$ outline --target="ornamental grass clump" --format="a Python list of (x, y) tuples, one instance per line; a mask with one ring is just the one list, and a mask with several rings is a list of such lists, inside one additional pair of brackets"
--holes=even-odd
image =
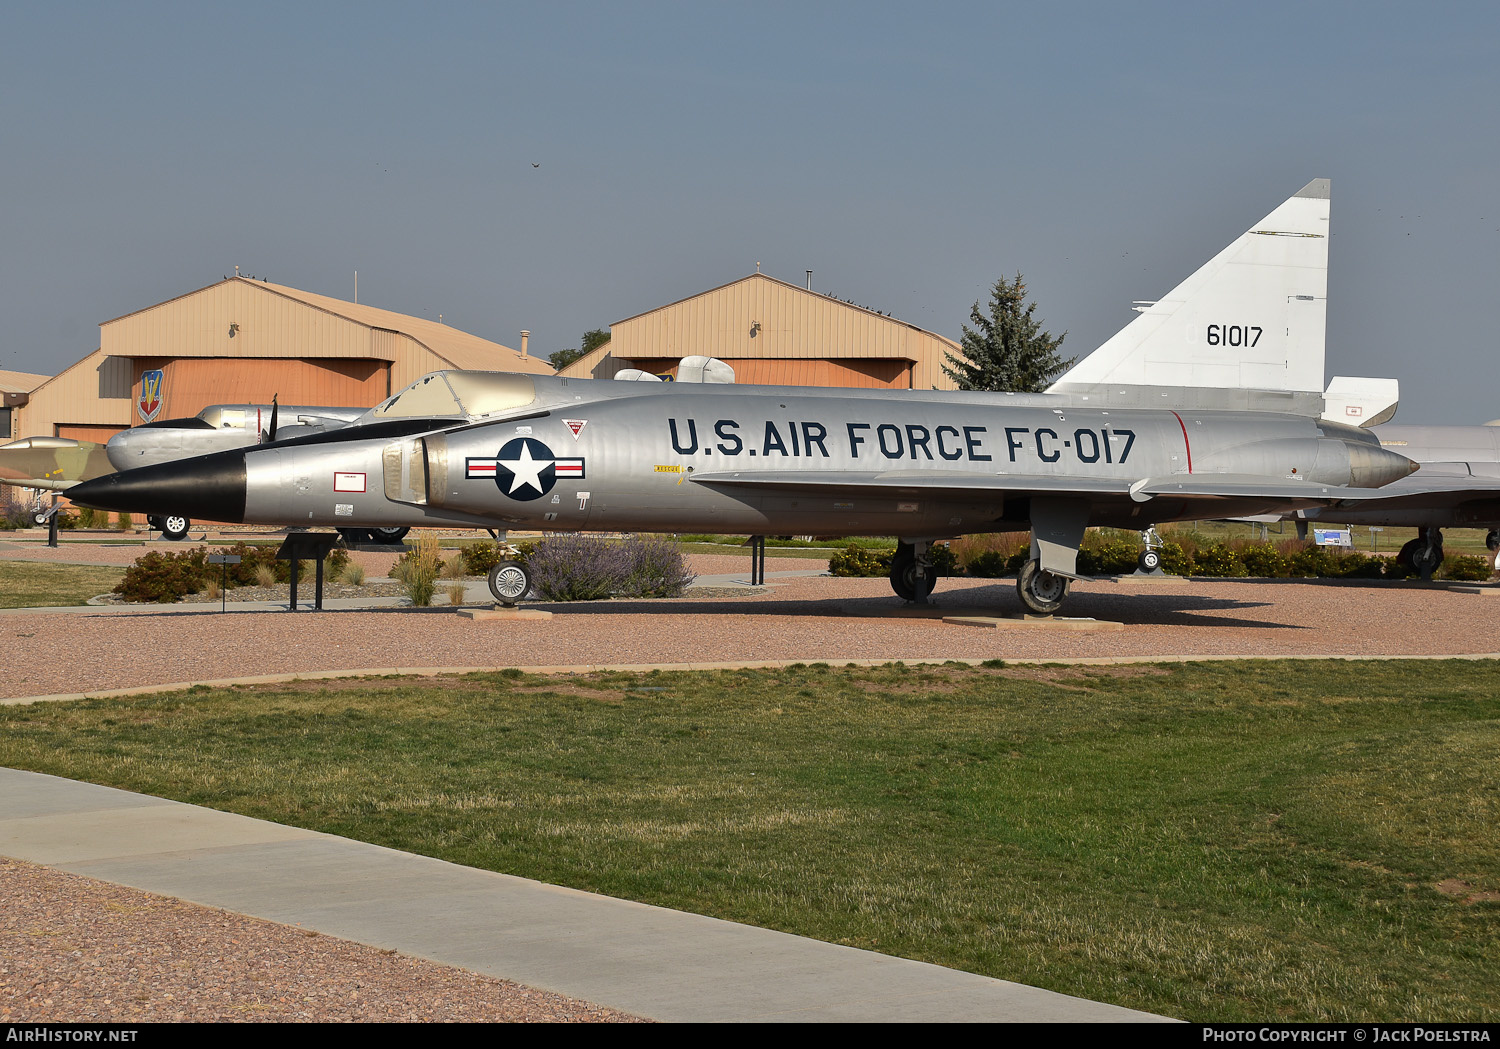
[(414, 606), (424, 607), (431, 605), (442, 563), (438, 540), (434, 534), (429, 531), (423, 533), (417, 541), (393, 567), (392, 574), (399, 582)]

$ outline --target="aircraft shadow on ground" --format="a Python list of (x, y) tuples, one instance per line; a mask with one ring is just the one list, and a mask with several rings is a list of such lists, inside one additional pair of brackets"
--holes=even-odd
[[(571, 602), (527, 601), (521, 606), (565, 616), (667, 615), (864, 619), (902, 621), (940, 619), (949, 615), (1009, 617), (1024, 611), (1008, 588), (996, 588), (993, 596), (975, 597), (976, 590), (958, 591), (946, 597), (939, 591), (927, 607), (904, 603), (893, 596), (784, 599), (763, 595), (747, 595), (745, 599), (619, 599)], [(1220, 610), (1274, 607), (1275, 602), (1202, 597), (1179, 593), (1115, 595), (1080, 593), (1071, 598), (1059, 615), (1072, 618), (1094, 618), (1132, 625), (1193, 628), (1236, 627), (1303, 630), (1308, 626), (1263, 619), (1203, 615)], [(229, 614), (294, 615), (318, 614), (314, 608), (300, 604), (296, 614), (282, 608), (237, 609), (231, 605), (226, 614), (217, 605), (205, 605), (201, 610), (168, 612), (170, 616), (194, 618)], [(350, 613), (388, 615), (452, 616), (457, 610), (453, 605), (322, 610), (327, 614)], [(159, 606), (147, 606), (129, 611), (108, 613), (112, 617), (159, 617), (165, 613)]]

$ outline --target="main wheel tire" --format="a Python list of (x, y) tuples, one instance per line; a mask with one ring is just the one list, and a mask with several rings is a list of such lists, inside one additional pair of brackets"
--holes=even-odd
[(410, 531), (409, 527), (370, 528), (369, 532), (373, 540), (380, 543), (393, 544), (400, 543)]
[(528, 594), (531, 588), (531, 576), (529, 570), (523, 563), (516, 561), (502, 561), (493, 567), (488, 574), (488, 584), (492, 593), (501, 604), (510, 607), (515, 605)]
[(346, 546), (351, 547), (357, 544), (368, 541), (370, 537), (369, 531), (365, 529), (345, 528), (336, 529), (343, 539)]
[(35, 511), (32, 516), (34, 523), (39, 526), (47, 526), (50, 514), (46, 511)]
[(158, 518), (158, 526), (164, 538), (171, 541), (180, 541), (186, 538), (191, 525), (191, 519), (180, 515), (168, 515)]
[(1142, 551), (1138, 559), (1139, 570), (1144, 573), (1150, 573), (1159, 570), (1161, 563), (1161, 557), (1158, 551), (1149, 548)]
[(1039, 559), (1030, 559), (1020, 569), (1017, 586), (1019, 597), (1028, 609), (1040, 615), (1051, 615), (1061, 606), (1068, 593), (1071, 581), (1066, 577), (1041, 570)]
[(1425, 545), (1424, 539), (1418, 538), (1408, 541), (1401, 547), (1396, 556), (1397, 562), (1410, 568), (1416, 569), (1416, 552)]
[(1412, 567), (1418, 571), (1423, 580), (1430, 580), (1432, 576), (1441, 565), (1444, 558), (1442, 544), (1430, 545), (1424, 541), (1419, 540), (1416, 548), (1412, 553), (1410, 561)]
[[(897, 550), (893, 558), (891, 572), (889, 579), (893, 590), (903, 601), (914, 601), (918, 598), (915, 549), (912, 544), (898, 543)], [(936, 584), (936, 573), (930, 567), (924, 578), (925, 589), (922, 593), (924, 597), (932, 593)]]
[(1485, 540), (1486, 548), (1493, 553), (1500, 550), (1500, 530), (1490, 530), (1487, 534)]

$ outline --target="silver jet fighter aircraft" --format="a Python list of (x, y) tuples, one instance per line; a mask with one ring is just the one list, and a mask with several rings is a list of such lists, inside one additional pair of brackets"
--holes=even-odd
[(1486, 544), (1491, 552), (1500, 552), (1500, 425), (1461, 426), (1443, 425), (1381, 424), (1370, 428), (1383, 447), (1415, 460), (1421, 467), (1419, 474), (1399, 480), (1381, 491), (1381, 497), (1346, 508), (1309, 508), (1294, 513), (1299, 534), (1305, 535), (1309, 521), (1356, 525), (1417, 527), (1419, 536), (1403, 546), (1399, 557), (1427, 579), (1442, 565), (1444, 555), (1441, 529), (1449, 527), (1487, 528)]
[[(934, 581), (926, 553), (932, 540), (973, 532), (1032, 529), (1032, 556), (1018, 582), (1023, 602), (1042, 613), (1061, 606), (1084, 531), (1091, 523), (1143, 529), (1155, 524), (1353, 503), (1416, 467), (1363, 430), (1317, 418), (1325, 409), (1322, 350), (1330, 195), (1327, 180), (1314, 180), (1263, 218), (1060, 379), (1047, 394), (1030, 395), (593, 381), (499, 373), (435, 372), (378, 406), (346, 429), (98, 479), (69, 492), (75, 502), (112, 509), (160, 506), (217, 520), (346, 527), (445, 525), (542, 529), (898, 536), (892, 586), (905, 599), (924, 600)], [(498, 597), (524, 594), (524, 574), (506, 568), (512, 587)]]
[[(891, 583), (902, 597), (923, 600), (933, 584), (926, 552), (933, 540), (975, 532), (1031, 529), (1033, 552), (1018, 581), (1022, 601), (1035, 612), (1050, 613), (1063, 604), (1086, 526), (1107, 525), (1137, 529), (1172, 521), (1235, 516), (1356, 501), (1416, 468), (1406, 457), (1383, 449), (1368, 431), (1290, 413), (1065, 407), (1046, 395), (905, 392), (604, 382), (500, 373), (442, 372), (382, 406), (380, 419), (346, 430), (115, 474), (82, 484), (69, 493), (74, 502), (115, 511), (169, 505), (177, 513), (230, 522), (371, 527), (417, 525), (577, 530), (898, 536), (903, 542)], [(462, 404), (482, 421), (432, 425)]]
[[(209, 454), (213, 452), (322, 432), (347, 426), (367, 412), (364, 408), (321, 406), (282, 406), (271, 404), (224, 404), (207, 406), (194, 417), (160, 420), (123, 430), (110, 438), (104, 448), (113, 468), (121, 471)], [(190, 517), (174, 513), (148, 515), (148, 522), (168, 539), (184, 539), (191, 525)], [(405, 536), (406, 528), (375, 535), (375, 539), (394, 542)], [(364, 533), (345, 535), (350, 543), (364, 539)]]

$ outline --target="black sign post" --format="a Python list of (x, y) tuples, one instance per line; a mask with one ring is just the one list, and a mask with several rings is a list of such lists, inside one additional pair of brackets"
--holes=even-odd
[(300, 560), (309, 559), (316, 561), (315, 594), (315, 609), (321, 611), (323, 607), (323, 561), (342, 537), (336, 533), (294, 532), (287, 536), (276, 555), (277, 559), (291, 561), (290, 572), (290, 599), (289, 610), (295, 612), (297, 608), (297, 592)]
[(216, 563), (221, 565), (221, 612), (227, 611), (227, 564), (241, 564), (241, 555), (233, 554), (212, 554), (207, 557), (207, 563), (212, 564)]

